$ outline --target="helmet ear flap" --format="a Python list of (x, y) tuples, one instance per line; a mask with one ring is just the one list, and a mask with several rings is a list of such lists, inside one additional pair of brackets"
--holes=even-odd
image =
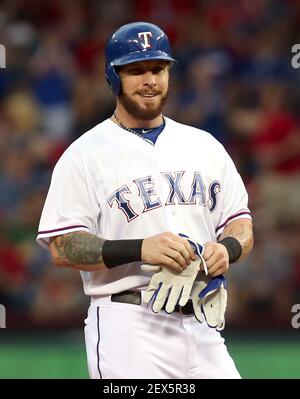
[(105, 74), (108, 84), (112, 91), (115, 96), (118, 96), (120, 92), (121, 84), (120, 78), (118, 74), (115, 69), (115, 67), (111, 64), (107, 69)]

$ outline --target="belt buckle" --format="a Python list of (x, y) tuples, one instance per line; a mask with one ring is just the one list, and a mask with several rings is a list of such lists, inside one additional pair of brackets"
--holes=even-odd
[(188, 315), (190, 316), (194, 314), (193, 309), (192, 303), (190, 299), (189, 299), (187, 303), (183, 306), (178, 306), (179, 310), (179, 313), (182, 315)]
[(181, 315), (184, 315), (184, 311), (182, 309), (183, 307), (182, 306), (178, 306), (178, 310)]
[(185, 315), (189, 314), (186, 310), (185, 312), (186, 306), (186, 305), (182, 306), (179, 306), (179, 312), (181, 315)]

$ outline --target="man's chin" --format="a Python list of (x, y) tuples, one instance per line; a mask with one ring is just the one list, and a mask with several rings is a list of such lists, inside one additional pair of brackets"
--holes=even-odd
[(157, 117), (161, 114), (162, 110), (162, 106), (148, 106), (144, 107), (140, 107), (139, 111), (137, 113), (140, 117), (140, 119), (145, 120), (151, 120)]
[(131, 107), (125, 108), (127, 112), (136, 118), (142, 120), (148, 121), (154, 119), (160, 115), (162, 111), (162, 106), (154, 106), (156, 107), (150, 106), (142, 107), (138, 105), (135, 107)]
[(149, 121), (154, 119), (161, 115), (163, 107), (166, 101), (166, 96), (160, 99), (160, 101), (146, 101), (142, 104), (132, 100), (124, 94), (120, 96), (120, 100), (123, 106), (129, 114), (136, 118), (140, 120)]

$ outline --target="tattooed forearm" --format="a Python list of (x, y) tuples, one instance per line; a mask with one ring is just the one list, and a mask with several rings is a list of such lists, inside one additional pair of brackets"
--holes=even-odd
[(240, 260), (244, 259), (251, 251), (253, 247), (253, 239), (252, 222), (247, 219), (238, 219), (238, 220), (231, 222), (224, 230), (219, 239), (220, 240), (226, 237), (233, 237), (237, 239), (240, 243), (242, 247), (242, 254), (239, 259)]
[(95, 270), (99, 270), (99, 265), (103, 265), (102, 251), (103, 245), (105, 240), (92, 234), (84, 232), (75, 232), (56, 237), (50, 245), (52, 247), (51, 251), (55, 259), (57, 264), (63, 265), (83, 270), (87, 270), (91, 271)]

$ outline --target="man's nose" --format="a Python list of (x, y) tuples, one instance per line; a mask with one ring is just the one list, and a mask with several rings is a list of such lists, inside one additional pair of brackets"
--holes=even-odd
[(156, 85), (157, 84), (156, 79), (156, 77), (154, 73), (150, 71), (148, 71), (144, 73), (144, 84), (152, 87)]

